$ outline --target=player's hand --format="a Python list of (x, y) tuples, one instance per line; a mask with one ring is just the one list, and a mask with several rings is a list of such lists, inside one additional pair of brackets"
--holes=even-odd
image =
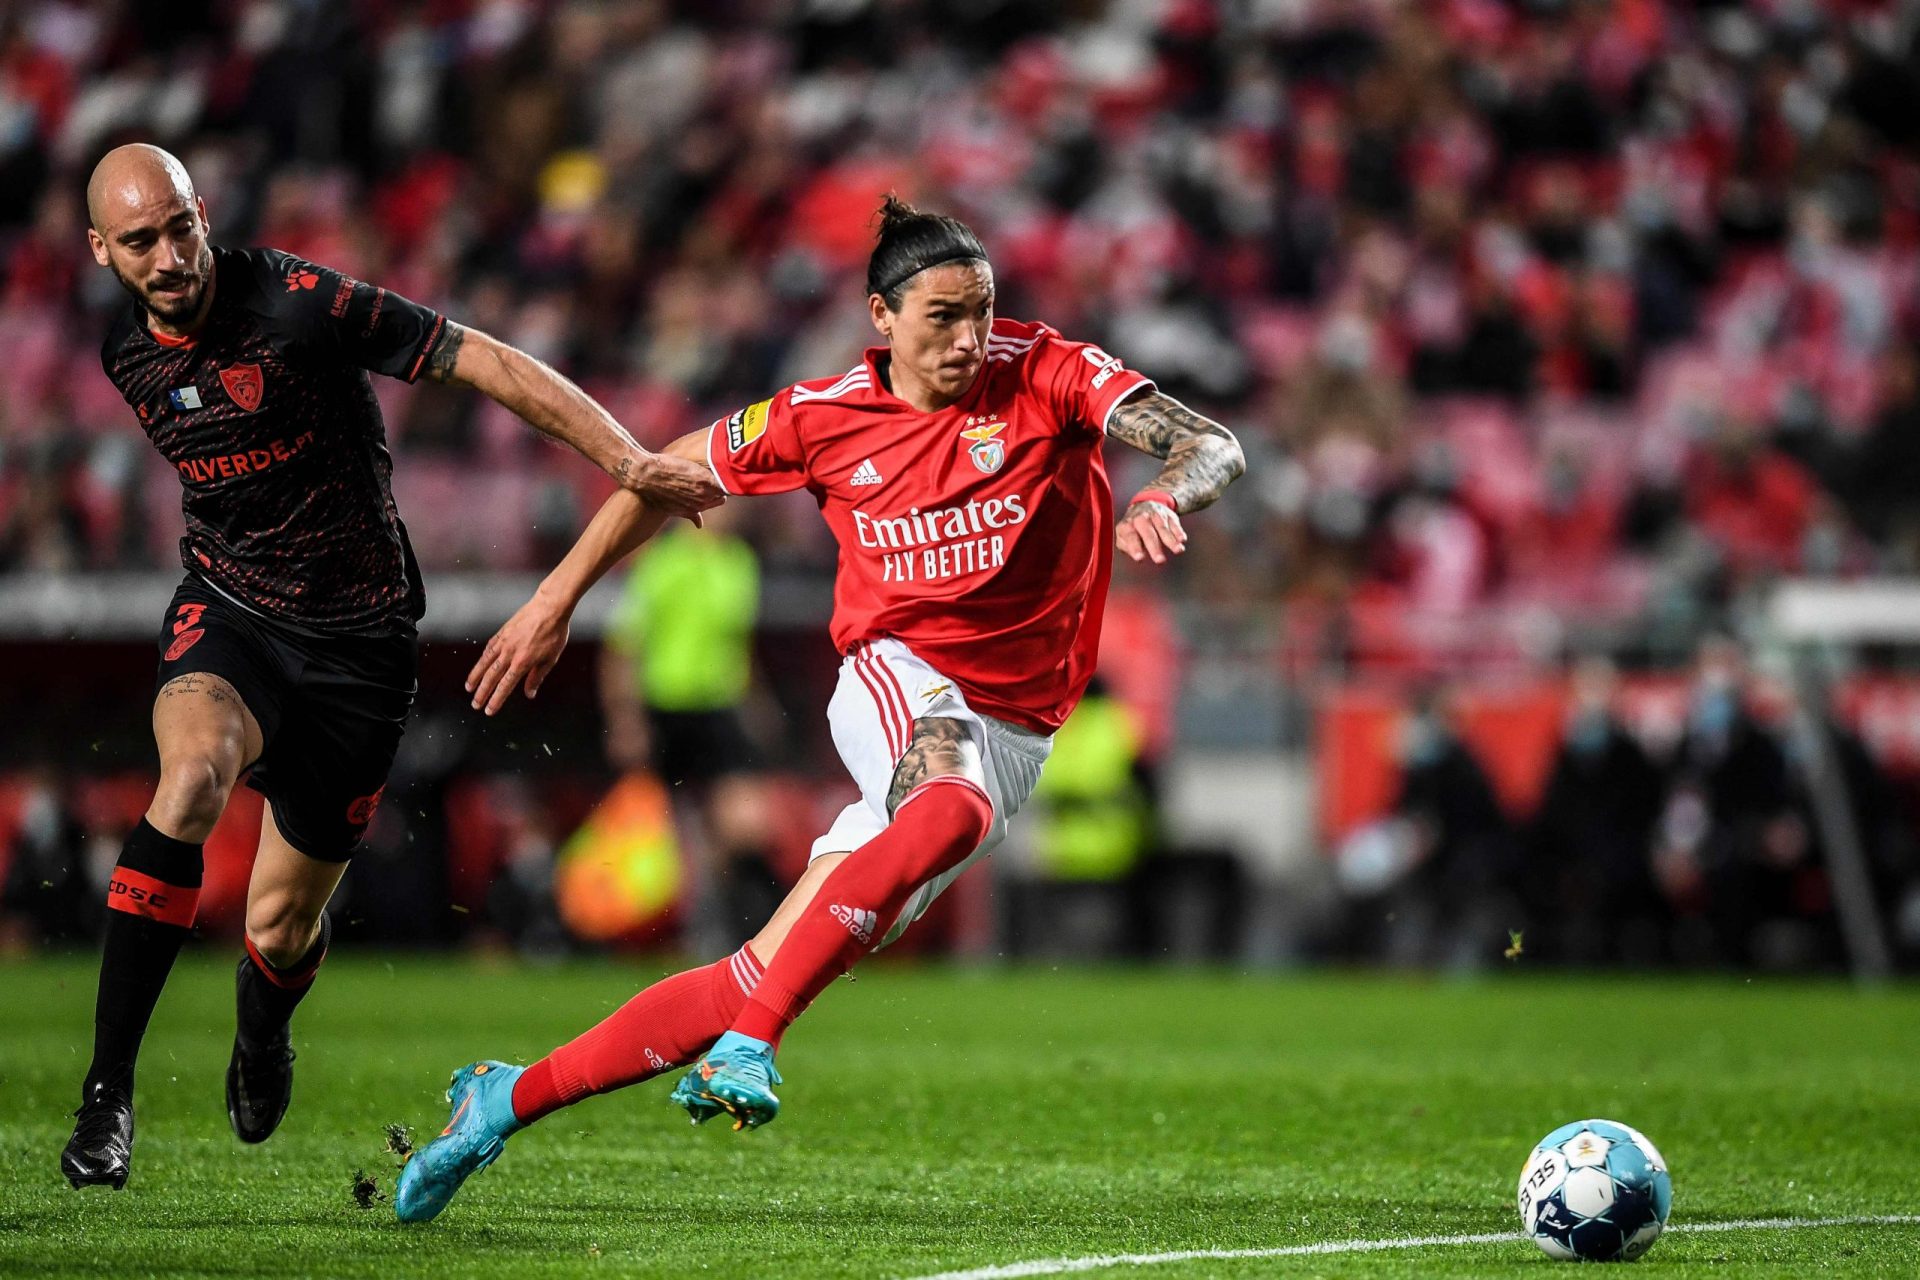
[(472, 696), (472, 706), (490, 716), (497, 714), (523, 680), (527, 698), (533, 698), (563, 652), (569, 637), (569, 613), (552, 607), (537, 596), (525, 604), (490, 638), (464, 686)]
[(687, 517), (699, 526), (699, 512), (722, 504), (727, 498), (706, 464), (662, 453), (644, 453), (628, 460), (619, 478), (621, 485), (645, 501), (650, 508), (670, 515)]
[(1164, 503), (1148, 501), (1131, 504), (1116, 526), (1115, 543), (1120, 551), (1136, 562), (1150, 560), (1155, 564), (1161, 564), (1184, 551), (1187, 540), (1179, 515)]

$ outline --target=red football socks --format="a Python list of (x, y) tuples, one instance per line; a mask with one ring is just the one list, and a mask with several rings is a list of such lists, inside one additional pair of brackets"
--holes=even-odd
[(762, 967), (746, 945), (723, 961), (667, 977), (639, 993), (602, 1022), (528, 1067), (513, 1085), (512, 1104), (516, 1118), (526, 1124), (588, 1096), (622, 1088), (693, 1060), (726, 1030), (759, 980)]
[(991, 827), (993, 805), (983, 789), (965, 778), (943, 774), (919, 785), (900, 803), (888, 828), (846, 857), (827, 878), (788, 935), (730, 1029), (776, 1046), (785, 1030), (826, 987), (881, 942), (913, 894), (923, 884), (965, 860), (979, 846)]
[(694, 1060), (728, 1029), (776, 1044), (787, 1027), (825, 987), (877, 944), (919, 886), (963, 861), (985, 838), (992, 820), (991, 802), (979, 785), (945, 774), (920, 785), (902, 801), (887, 829), (845, 859), (826, 880), (765, 971), (748, 947), (715, 964), (668, 977), (639, 993), (604, 1021), (529, 1067), (515, 1082), (511, 1103), (517, 1119), (525, 1125), (583, 1098), (633, 1084)]

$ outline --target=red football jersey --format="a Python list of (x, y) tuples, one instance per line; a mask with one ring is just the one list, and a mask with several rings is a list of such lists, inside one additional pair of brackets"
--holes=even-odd
[(892, 636), (957, 683), (975, 710), (1044, 733), (1058, 728), (1078, 701), (1094, 669), (1112, 557), (1113, 501), (1100, 450), (1108, 417), (1119, 402), (1152, 382), (1095, 346), (1067, 341), (1048, 326), (998, 319), (992, 324), (984, 367), (959, 403), (924, 414), (886, 390), (876, 365), (888, 349), (870, 348), (861, 364), (839, 377), (800, 383), (713, 424), (707, 454), (718, 481), (729, 494), (767, 494), (805, 487), (815, 496), (840, 547), (831, 638), (843, 654), (868, 641)]

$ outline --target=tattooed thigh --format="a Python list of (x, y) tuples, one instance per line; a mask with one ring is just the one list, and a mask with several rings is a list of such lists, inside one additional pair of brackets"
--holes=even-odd
[(966, 723), (945, 717), (929, 717), (916, 720), (910, 745), (897, 764), (887, 798), (887, 811), (890, 816), (911, 791), (929, 778), (942, 775), (958, 775), (985, 785), (979, 749)]
[(237, 690), (224, 678), (204, 672), (189, 672), (169, 681), (159, 690), (158, 699), (163, 700), (181, 699), (196, 696), (205, 697), (221, 704), (240, 704), (240, 699)]
[(184, 756), (215, 756), (233, 772), (259, 757), (264, 745), (260, 726), (230, 681), (209, 672), (187, 672), (163, 684), (153, 704), (153, 728), (163, 767)]

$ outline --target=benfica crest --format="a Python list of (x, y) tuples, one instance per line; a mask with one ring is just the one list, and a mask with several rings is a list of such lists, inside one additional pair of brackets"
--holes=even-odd
[(251, 413), (258, 409), (262, 401), (264, 386), (263, 375), (259, 364), (236, 364), (220, 370), (219, 377), (229, 396), (244, 411)]
[(962, 439), (969, 442), (968, 453), (975, 466), (982, 472), (990, 474), (998, 471), (1005, 462), (1005, 443), (997, 438), (1009, 425), (1003, 420), (993, 420), (991, 415), (977, 415), (967, 418), (967, 428), (960, 433)]

